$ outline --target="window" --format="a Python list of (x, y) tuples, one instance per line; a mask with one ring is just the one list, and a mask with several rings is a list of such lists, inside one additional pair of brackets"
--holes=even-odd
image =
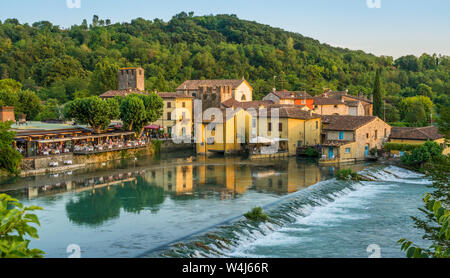
[(384, 129), (384, 137), (387, 137), (387, 129)]
[(268, 131), (271, 132), (272, 130), (272, 123), (268, 123)]
[(301, 104), (304, 104), (302, 105), (306, 104), (306, 100), (301, 100)]
[(139, 70), (139, 75), (142, 75), (142, 70)]
[(319, 123), (320, 122), (316, 121), (316, 129), (319, 129)]
[(172, 172), (170, 171), (168, 171), (168, 179), (171, 179), (172, 177)]
[(334, 105), (334, 108), (337, 109), (338, 107), (338, 105)]
[(344, 133), (345, 132), (341, 131), (339, 133), (339, 140), (344, 140)]
[(282, 132), (283, 126), (282, 128), (282, 123), (279, 123), (279, 132)]
[(346, 148), (345, 151), (345, 153), (349, 154), (351, 152), (351, 148)]
[(369, 137), (369, 133), (367, 133), (366, 136), (367, 140)]
[(246, 97), (247, 96), (243, 95), (242, 94), (241, 101), (246, 101)]
[(167, 102), (167, 108), (171, 108), (171, 102)]
[(379, 138), (378, 137), (378, 130), (375, 130), (375, 139)]
[(167, 115), (167, 120), (171, 120), (171, 112), (168, 112)]
[(256, 128), (257, 126), (257, 120), (255, 119), (252, 120), (253, 123), (252, 124), (253, 128)]
[(182, 107), (185, 108), (186, 107), (186, 103), (184, 102), (182, 102)]

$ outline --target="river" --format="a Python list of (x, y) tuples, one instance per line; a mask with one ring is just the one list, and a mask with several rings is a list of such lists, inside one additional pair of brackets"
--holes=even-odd
[[(426, 246), (430, 243), (421, 238), (421, 231), (415, 229), (410, 216), (419, 214), (422, 194), (429, 190), (426, 186), (429, 182), (420, 175), (397, 167), (373, 164), (358, 164), (345, 167), (377, 178), (376, 182), (342, 182), (334, 179), (335, 167), (319, 166), (316, 162), (292, 158), (262, 161), (249, 161), (238, 158), (210, 158), (196, 157), (189, 154), (175, 154), (156, 158), (114, 162), (73, 172), (51, 175), (5, 180), (0, 183), (0, 192), (9, 194), (21, 200), (26, 206), (35, 205), (42, 207), (43, 211), (36, 211), (42, 224), (38, 229), (40, 240), (32, 240), (31, 247), (44, 250), (47, 257), (67, 257), (77, 252), (66, 248), (71, 245), (79, 246), (81, 257), (326, 257), (367, 257), (375, 252), (382, 257), (404, 257), (395, 241), (404, 237)], [(273, 221), (255, 226), (241, 216), (256, 206), (263, 207)], [(376, 247), (368, 252), (368, 245)]]

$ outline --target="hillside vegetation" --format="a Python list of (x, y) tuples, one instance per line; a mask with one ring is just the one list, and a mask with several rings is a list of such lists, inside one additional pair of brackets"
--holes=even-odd
[(367, 53), (334, 47), (301, 35), (265, 25), (240, 19), (233, 15), (196, 16), (182, 12), (167, 22), (158, 19), (150, 20), (139, 18), (127, 23), (115, 23), (94, 17), (90, 24), (85, 19), (82, 24), (63, 29), (46, 21), (38, 22), (31, 25), (21, 24), (15, 19), (7, 19), (0, 23), (0, 78), (10, 78), (19, 81), (23, 86), (22, 90), (33, 90), (43, 101), (54, 100), (61, 104), (75, 98), (101, 94), (107, 90), (116, 88), (116, 69), (126, 66), (141, 66), (145, 69), (147, 90), (172, 91), (186, 79), (247, 78), (253, 86), (255, 99), (260, 99), (275, 86), (279, 89), (296, 90), (305, 90), (313, 94), (319, 94), (326, 88), (337, 90), (348, 89), (351, 94), (363, 93), (369, 96), (372, 92), (376, 69), (382, 69), (383, 90), (387, 101), (386, 116), (389, 122), (404, 122), (421, 126), (428, 123), (431, 111), (440, 113), (440, 107), (449, 107), (450, 81), (450, 57), (424, 54), (420, 57), (406, 56), (394, 61), (392, 57), (378, 57)]

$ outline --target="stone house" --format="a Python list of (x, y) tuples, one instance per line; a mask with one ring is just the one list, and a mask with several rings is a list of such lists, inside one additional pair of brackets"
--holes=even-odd
[[(369, 99), (360, 94), (357, 96), (352, 95), (348, 94), (348, 91), (340, 92), (333, 91), (331, 90), (327, 90), (320, 96), (324, 98), (334, 99), (338, 100), (342, 102), (359, 102), (363, 109), (352, 109), (348, 114), (353, 115), (358, 112), (357, 116), (372, 116), (373, 114), (373, 96)], [(353, 103), (351, 107), (356, 107)], [(363, 114), (361, 113), (364, 112)]]
[(372, 116), (335, 116), (323, 116), (322, 155), (321, 163), (334, 163), (353, 162), (363, 160), (369, 156), (369, 151), (374, 148), (378, 150), (382, 149), (383, 145), (388, 139), (391, 133), (391, 127), (378, 117)]
[[(432, 141), (438, 143), (444, 149), (443, 154), (450, 154), (450, 148), (445, 139), (444, 135), (440, 134), (437, 127), (433, 126), (426, 127), (392, 127), (391, 133), (388, 141), (392, 143), (405, 144), (421, 145), (428, 141)], [(400, 156), (400, 152), (396, 151), (391, 152)]]

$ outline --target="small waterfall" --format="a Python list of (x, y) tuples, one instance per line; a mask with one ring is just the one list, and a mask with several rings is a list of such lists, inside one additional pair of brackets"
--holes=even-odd
[(390, 188), (406, 183), (415, 184), (426, 184), (430, 182), (421, 175), (395, 166), (389, 166), (384, 168), (374, 167), (363, 170), (360, 174), (374, 177), (378, 181), (372, 182), (358, 182), (339, 181), (335, 179), (325, 181), (293, 194), (271, 206), (266, 206), (265, 211), (270, 217), (270, 221), (263, 223), (255, 223), (247, 220), (243, 217), (228, 225), (217, 227), (205, 234), (193, 237), (184, 242), (172, 245), (155, 255), (161, 257), (183, 257), (188, 258), (193, 257), (197, 258), (208, 257), (259, 257), (251, 254), (251, 247), (257, 244), (266, 246), (283, 243), (294, 243), (309, 238), (289, 237), (289, 231), (307, 231), (309, 226), (331, 226), (344, 219), (357, 220), (362, 217), (369, 217), (363, 213), (356, 215), (350, 215), (345, 212), (347, 208), (363, 208), (371, 198), (382, 192), (388, 192)]

